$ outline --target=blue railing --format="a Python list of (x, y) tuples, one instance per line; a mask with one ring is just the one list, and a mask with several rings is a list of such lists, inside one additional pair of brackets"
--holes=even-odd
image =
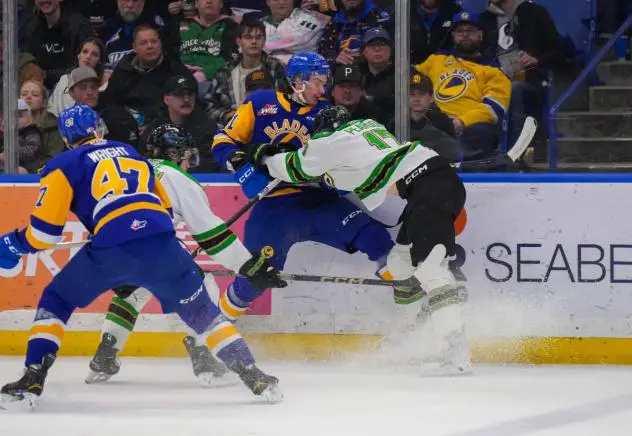
[(562, 105), (577, 89), (581, 84), (595, 69), (605, 55), (613, 46), (616, 42), (632, 25), (632, 15), (630, 15), (613, 36), (608, 41), (596, 54), (590, 61), (570, 86), (551, 107), (548, 114), (549, 142), (549, 167), (556, 170), (558, 163), (558, 140), (557, 117)]

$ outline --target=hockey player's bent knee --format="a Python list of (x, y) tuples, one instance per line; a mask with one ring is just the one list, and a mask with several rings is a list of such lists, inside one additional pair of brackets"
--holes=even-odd
[(381, 224), (371, 219), (368, 224), (361, 228), (351, 244), (351, 248), (365, 253), (371, 261), (376, 261), (384, 257), (390, 252), (394, 245), (394, 243), (387, 229)]

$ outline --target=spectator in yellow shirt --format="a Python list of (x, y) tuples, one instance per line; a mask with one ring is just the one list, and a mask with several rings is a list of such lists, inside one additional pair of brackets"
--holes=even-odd
[(494, 153), (498, 147), (502, 123), (509, 105), (511, 90), (511, 82), (496, 64), (482, 56), (481, 49), (484, 35), (477, 14), (464, 11), (455, 15), (453, 19), (452, 37), (454, 45), (454, 49), (432, 55), (424, 62), (415, 66), (416, 70), (430, 77), (433, 83), (435, 100), (439, 108), (452, 118), (455, 131), (459, 138), (464, 160), (485, 157)]

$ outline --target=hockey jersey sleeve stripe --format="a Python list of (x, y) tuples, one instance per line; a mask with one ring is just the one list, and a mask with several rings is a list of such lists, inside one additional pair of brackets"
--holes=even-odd
[(387, 155), (376, 167), (366, 180), (358, 187), (354, 191), (359, 198), (363, 199), (382, 189), (388, 182), (390, 178), (406, 155), (418, 146), (420, 142), (413, 142), (410, 146), (401, 148)]
[(56, 236), (47, 234), (36, 229), (30, 226), (26, 230), (25, 237), (28, 244), (35, 250), (28, 250), (31, 251), (35, 251), (44, 250), (49, 248), (59, 243), (62, 239), (62, 235), (56, 235)]
[(291, 180), (296, 183), (307, 182), (316, 178), (305, 173), (303, 169), (300, 161), (300, 157), (298, 152), (291, 152), (286, 154), (285, 161), (286, 165), (286, 169)]
[(490, 110), (496, 122), (502, 121), (504, 119), (506, 112), (505, 108), (497, 101), (490, 97), (484, 97), (483, 102)]
[(64, 225), (54, 225), (42, 220), (37, 217), (32, 215), (30, 218), (30, 224), (31, 228), (37, 230), (42, 233), (46, 234), (50, 236), (55, 237), (62, 235), (64, 227)]

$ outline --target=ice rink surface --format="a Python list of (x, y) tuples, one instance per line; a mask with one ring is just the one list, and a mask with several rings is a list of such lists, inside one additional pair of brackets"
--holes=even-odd
[[(238, 383), (207, 389), (199, 387), (191, 372), (188, 361), (180, 359), (124, 359), (121, 373), (105, 385), (87, 385), (82, 381), (87, 372), (88, 359), (60, 357), (50, 373), (43, 398), (34, 412), (21, 414), (0, 412), (0, 435), (15, 436), (126, 436), (130, 435), (147, 436), (231, 436), (264, 435), (320, 436), (329, 435), (387, 436), (416, 434), (426, 436), (483, 436), (536, 435), (540, 436), (629, 435), (632, 431), (632, 367), (570, 366), (477, 366), (475, 375), (450, 378), (422, 378), (409, 366), (376, 367), (370, 363), (260, 363), (261, 368), (280, 378), (286, 401), (277, 405), (265, 404)], [(22, 363), (19, 358), (0, 358), (1, 383), (15, 380)]]

